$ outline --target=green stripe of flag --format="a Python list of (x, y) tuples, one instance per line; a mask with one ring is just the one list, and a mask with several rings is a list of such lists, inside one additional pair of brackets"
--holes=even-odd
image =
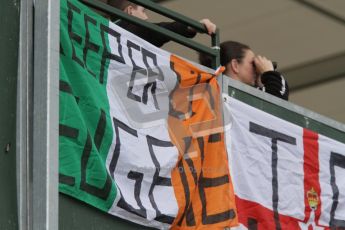
[(72, 196), (105, 211), (109, 210), (113, 203), (117, 194), (117, 190), (114, 182), (107, 173), (105, 163), (113, 137), (112, 125), (109, 113), (109, 105), (106, 90), (106, 85), (109, 61), (103, 54), (109, 49), (108, 34), (101, 31), (109, 26), (109, 21), (91, 10), (76, 0), (61, 0), (60, 31), (60, 111), (59, 168), (60, 178), (59, 191)]

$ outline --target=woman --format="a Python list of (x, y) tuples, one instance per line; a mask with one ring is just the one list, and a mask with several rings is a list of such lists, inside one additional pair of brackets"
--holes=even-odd
[[(235, 41), (227, 41), (220, 44), (220, 55), (221, 65), (226, 67), (224, 74), (234, 79), (255, 87), (257, 87), (261, 90), (288, 101), (289, 91), (288, 84), (282, 75), (274, 69), (273, 63), (265, 57), (258, 55), (256, 56), (249, 46)], [(204, 55), (200, 55), (199, 58), (201, 64), (210, 67), (210, 58)]]

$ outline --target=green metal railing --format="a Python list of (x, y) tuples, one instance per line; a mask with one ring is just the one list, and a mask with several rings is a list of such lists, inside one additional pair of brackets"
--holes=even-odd
[(281, 99), (264, 92), (258, 90), (250, 86), (241, 83), (235, 80), (228, 78), (224, 79), (223, 91), (232, 97), (237, 99), (245, 103), (268, 113), (299, 126), (313, 131), (338, 141), (344, 143), (345, 143), (345, 124), (341, 123), (319, 114), (287, 101)]
[[(163, 34), (173, 41), (183, 45), (192, 49), (196, 51), (204, 53), (212, 57), (212, 67), (216, 68), (220, 65), (219, 46), (219, 32), (218, 28), (215, 33), (211, 35), (212, 39), (211, 44), (213, 48), (208, 47), (176, 33), (156, 25), (137, 18), (129, 15), (120, 10), (102, 2), (95, 0), (80, 0), (87, 5), (95, 8), (108, 14), (117, 16), (119, 18), (130, 22), (136, 25), (145, 27), (153, 31), (158, 33)], [(203, 24), (178, 13), (163, 7), (153, 2), (145, 0), (129, 0), (136, 4), (141, 5), (148, 9), (167, 17), (179, 22), (183, 23), (193, 28), (199, 32), (203, 33), (207, 33), (207, 31)]]

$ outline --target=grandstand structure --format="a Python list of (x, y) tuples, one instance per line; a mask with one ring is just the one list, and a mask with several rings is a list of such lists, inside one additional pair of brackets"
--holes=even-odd
[[(197, 20), (201, 18), (208, 17), (216, 23), (221, 32), (220, 41), (231, 40), (240, 41), (249, 45), (255, 52), (266, 56), (279, 63), (279, 69), (287, 79), (291, 89), (290, 101), (294, 103), (341, 122), (345, 122), (345, 108), (335, 103), (329, 103), (345, 97), (342, 89), (345, 85), (345, 68), (343, 64), (345, 60), (345, 48), (344, 44), (345, 34), (345, 3), (341, 0), (326, 1), (318, 0), (265, 0), (261, 1), (243, 0), (236, 0), (232, 1), (222, 0), (215, 2), (204, 0), (183, 1), (179, 0), (164, 0), (159, 4)], [(165, 48), (193, 60), (198, 60), (195, 53), (186, 51), (181, 47), (175, 44), (167, 44)], [(204, 36), (198, 36), (195, 40), (205, 44), (208, 39)], [(152, 17), (153, 21), (163, 19), (154, 13)]]
[[(0, 181), (2, 185), (0, 191), (0, 229), (26, 229), (30, 230), (49, 229), (151, 229), (114, 217), (59, 193), (58, 188), (58, 171), (59, 105), (58, 101), (59, 89), (59, 1), (49, 0), (20, 0), (5, 2), (0, 10), (2, 22), (1, 27), (0, 81), (2, 113), (0, 117)], [(181, 20), (202, 31), (202, 25), (196, 21), (201, 18), (208, 17), (217, 24), (220, 33), (213, 36), (198, 35), (195, 41), (185, 41), (173, 34), (169, 35), (176, 43), (162, 47), (192, 61), (197, 62), (195, 50), (209, 53), (214, 59), (214, 69), (219, 65), (219, 54), (216, 48), (222, 40), (238, 40), (249, 44), (254, 50), (267, 56), (278, 62), (279, 68), (289, 82), (291, 89), (291, 102), (285, 102), (227, 78), (220, 78), (223, 92), (254, 107), (302, 127), (307, 128), (340, 142), (345, 143), (345, 114), (345, 108), (341, 102), (345, 95), (345, 45), (345, 3), (341, 0), (326, 1), (318, 0), (266, 0), (262, 1), (242, 0), (231, 1), (227, 0), (210, 1), (206, 0), (157, 0), (156, 4), (142, 0), (132, 0), (156, 12), (152, 14), (153, 20), (160, 20), (164, 17)], [(104, 10), (101, 4), (95, 0), (83, 0), (85, 4)], [(127, 19), (113, 8), (108, 11)], [(138, 20), (128, 18), (139, 24)], [(151, 26), (145, 22), (143, 26)], [(187, 16), (182, 18), (178, 15)]]

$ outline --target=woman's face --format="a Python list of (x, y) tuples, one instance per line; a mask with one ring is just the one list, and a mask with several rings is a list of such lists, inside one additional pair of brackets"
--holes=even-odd
[(238, 62), (238, 79), (242, 82), (249, 85), (254, 86), (256, 81), (256, 73), (254, 65), (254, 60), (255, 54), (250, 50), (245, 50), (244, 56), (240, 62)]

